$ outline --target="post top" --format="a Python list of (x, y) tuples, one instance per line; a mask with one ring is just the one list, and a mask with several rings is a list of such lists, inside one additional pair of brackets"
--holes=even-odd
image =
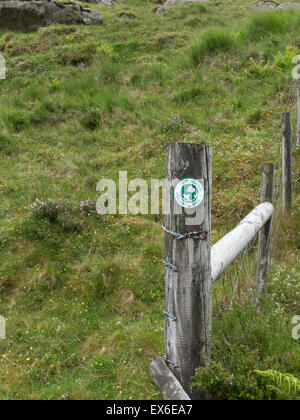
[(196, 143), (184, 142), (168, 142), (166, 143), (167, 147), (169, 145), (174, 145), (176, 144), (181, 145), (185, 145), (192, 146), (194, 145), (206, 147), (211, 147), (213, 146), (201, 143), (198, 143), (194, 142)]

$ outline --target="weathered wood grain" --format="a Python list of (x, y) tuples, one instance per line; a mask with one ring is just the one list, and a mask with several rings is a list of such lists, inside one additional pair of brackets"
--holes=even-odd
[(212, 283), (216, 280), (252, 240), (258, 232), (272, 216), (274, 211), (274, 206), (270, 203), (266, 202), (259, 205), (242, 220), (237, 227), (227, 234), (211, 248), (211, 269)]
[[(258, 260), (256, 280), (256, 296), (255, 303), (256, 307), (261, 307), (260, 300), (261, 294), (266, 295), (267, 286), (269, 279), (270, 255), (271, 242), (272, 228), (272, 216), (265, 224), (262, 228), (259, 233), (258, 256)], [(274, 164), (270, 163), (264, 163), (263, 168), (261, 191), (261, 203), (268, 202), (273, 203), (274, 189)]]
[(283, 113), (282, 118), (282, 210), (284, 215), (289, 215), (291, 211), (292, 191), (292, 158), (291, 135), (291, 120), (290, 113)]
[(187, 394), (193, 399), (206, 399), (206, 395), (201, 392), (191, 391), (190, 386), (196, 368), (205, 363), (206, 358), (210, 358), (211, 320), (211, 280), (210, 257), (211, 204), (212, 162), (212, 147), (197, 144), (177, 143), (169, 143), (167, 146), (166, 177), (169, 182), (175, 179), (192, 178), (204, 180), (205, 197), (204, 202), (204, 221), (199, 225), (186, 225), (186, 214), (174, 214), (174, 200), (173, 187), (170, 192), (171, 213), (165, 217), (165, 227), (169, 230), (184, 234), (194, 231), (207, 231), (207, 236), (206, 240), (186, 239), (178, 240), (169, 234), (165, 232), (165, 256), (178, 270), (174, 271), (166, 267), (166, 310), (177, 319), (165, 316), (165, 352), (168, 366), (182, 385)]
[(156, 358), (151, 362), (150, 367), (150, 374), (153, 380), (161, 394), (165, 400), (190, 400), (190, 398), (184, 390), (179, 382), (168, 367), (162, 358)]

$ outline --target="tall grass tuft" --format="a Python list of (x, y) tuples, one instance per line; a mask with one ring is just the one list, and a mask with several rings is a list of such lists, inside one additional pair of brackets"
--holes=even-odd
[(289, 30), (289, 25), (291, 21), (290, 15), (285, 13), (268, 12), (266, 13), (258, 14), (252, 17), (249, 21), (245, 30), (244, 35), (245, 38), (252, 41), (258, 40), (266, 37), (272, 34), (281, 34)]
[(203, 35), (202, 38), (194, 43), (191, 48), (191, 57), (194, 64), (198, 64), (207, 56), (212, 56), (219, 53), (232, 51), (237, 45), (237, 41), (234, 35), (228, 31), (222, 30), (216, 29), (218, 30), (208, 32)]

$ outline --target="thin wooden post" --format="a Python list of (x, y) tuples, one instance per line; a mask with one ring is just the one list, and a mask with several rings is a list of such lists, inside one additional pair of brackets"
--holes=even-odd
[(299, 146), (300, 146), (300, 79), (297, 79), (297, 128), (296, 143), (296, 147)]
[(284, 113), (282, 116), (282, 206), (283, 214), (289, 215), (291, 211), (292, 185), (291, 179), (292, 175), (292, 161), (291, 138), (291, 122), (290, 113)]
[[(259, 233), (258, 258), (258, 262), (256, 280), (256, 295), (255, 306), (258, 308), (261, 294), (266, 294), (267, 285), (269, 280), (270, 254), (271, 239), (272, 229), (272, 217), (263, 226)], [(261, 203), (268, 202), (273, 203), (274, 189), (274, 163), (263, 163), (263, 169), (261, 191)]]
[[(206, 395), (200, 391), (191, 390), (191, 382), (196, 368), (204, 364), (210, 357), (211, 319), (211, 268), (210, 264), (211, 254), (210, 240), (211, 222), (212, 147), (198, 144), (176, 143), (167, 143), (166, 177), (169, 182), (186, 178), (204, 179), (204, 218), (200, 225), (188, 225), (186, 220), (188, 216), (184, 211), (180, 214), (174, 214), (174, 187), (169, 190), (170, 214), (165, 216), (164, 227), (171, 233), (165, 232), (165, 261), (169, 261), (175, 269), (166, 266), (165, 351), (165, 361), (184, 389), (192, 399), (206, 399)], [(186, 237), (179, 239), (173, 233), (184, 235), (191, 232), (201, 232), (197, 237)]]

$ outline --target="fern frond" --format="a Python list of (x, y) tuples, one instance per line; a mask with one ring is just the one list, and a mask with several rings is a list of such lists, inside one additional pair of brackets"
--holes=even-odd
[(292, 394), (300, 395), (300, 382), (297, 378), (292, 375), (287, 373), (283, 373), (273, 370), (259, 371), (261, 370), (255, 370), (254, 372), (268, 381), (267, 388), (271, 391), (275, 392), (277, 395)]

